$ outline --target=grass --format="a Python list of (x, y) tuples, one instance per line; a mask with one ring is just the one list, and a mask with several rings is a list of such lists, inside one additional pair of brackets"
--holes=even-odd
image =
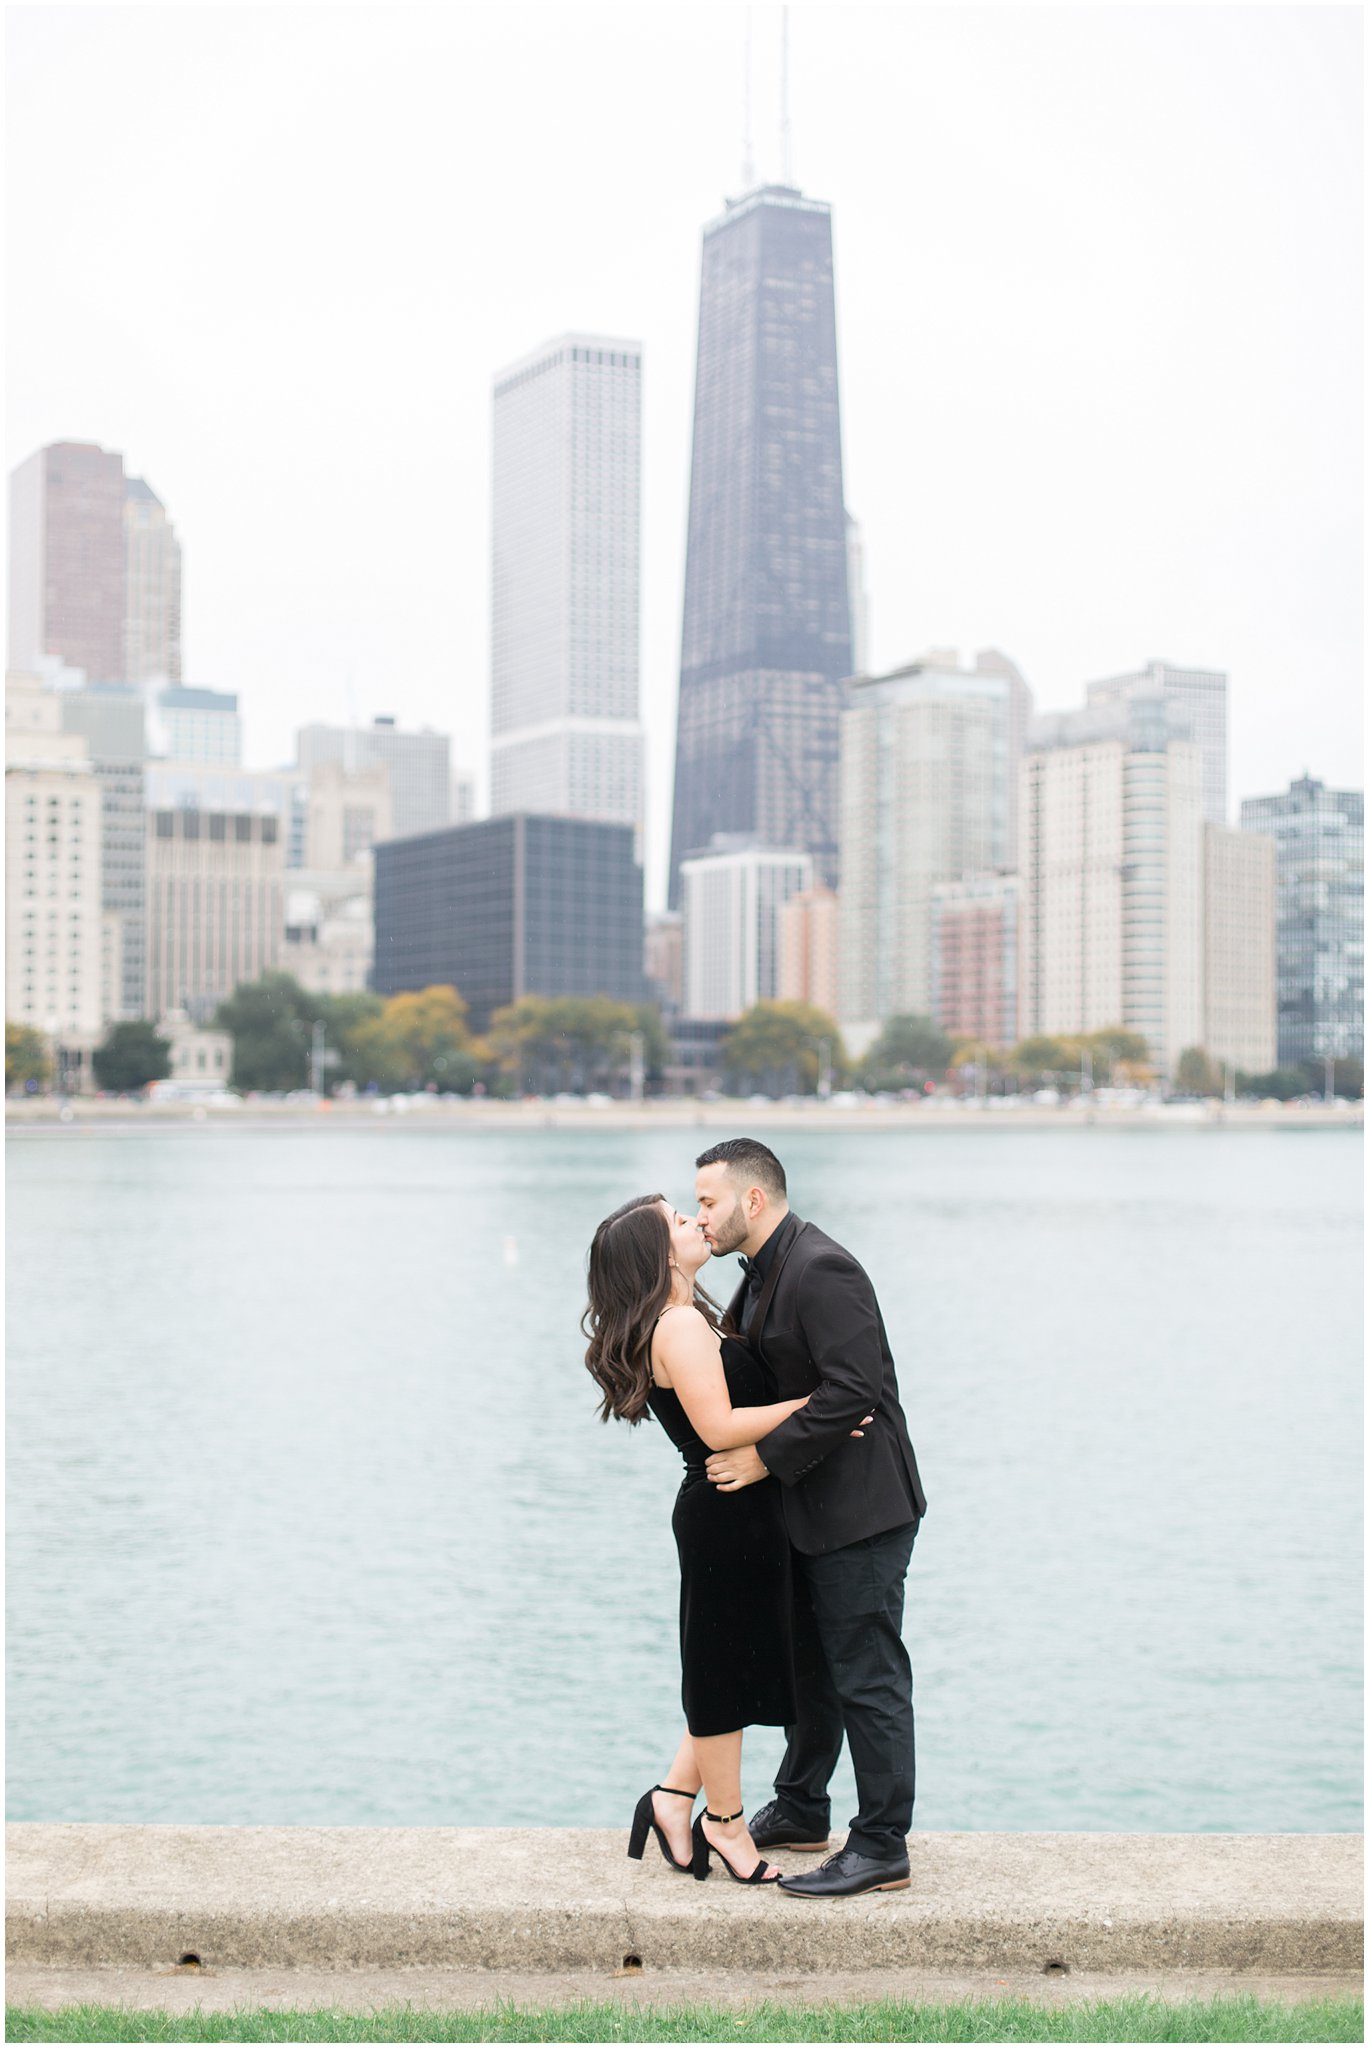
[(891, 1999), (855, 2005), (758, 2002), (745, 2008), (643, 2006), (588, 2002), (541, 2010), (502, 2003), (482, 2010), (427, 2011), (404, 2004), (361, 2014), (327, 2010), (207, 2012), (180, 2015), (93, 2005), (6, 2008), (9, 2041), (62, 2042), (220, 2041), (225, 2042), (793, 2042), (1235, 2042), (1314, 2043), (1360, 2042), (1364, 2037), (1362, 1998), (1334, 1997), (1289, 2004), (1244, 1995), (1173, 2003), (1142, 1995), (1047, 2008), (1019, 1998), (919, 2005)]

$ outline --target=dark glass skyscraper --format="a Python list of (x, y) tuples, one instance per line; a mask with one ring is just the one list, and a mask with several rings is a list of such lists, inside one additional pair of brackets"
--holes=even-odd
[(375, 962), (371, 986), (382, 996), (437, 985), (454, 985), (469, 1005), (469, 1026), (483, 1033), (494, 1011), (529, 994), (549, 997), (606, 995), (620, 1002), (643, 1001), (643, 878), (630, 825), (565, 816), (507, 815), (378, 843), (375, 849)]
[(822, 879), (836, 880), (839, 717), (851, 662), (830, 208), (788, 187), (767, 186), (730, 205), (704, 232), (671, 857), (671, 903), (678, 903), (680, 861), (722, 831), (810, 852)]
[(1242, 800), (1241, 829), (1272, 837), (1275, 851), (1277, 990), (1277, 1061), (1283, 1067), (1311, 1060), (1363, 1058), (1364, 956), (1363, 791), (1327, 789), (1321, 781), (1305, 776), (1292, 782), (1286, 794)]

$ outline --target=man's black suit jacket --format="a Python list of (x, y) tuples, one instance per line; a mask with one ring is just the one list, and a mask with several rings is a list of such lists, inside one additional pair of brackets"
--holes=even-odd
[[(773, 1383), (774, 1398), (784, 1400), (811, 1395), (807, 1405), (764, 1438), (756, 1447), (767, 1469), (782, 1483), (786, 1526), (795, 1549), (818, 1555), (922, 1518), (926, 1502), (899, 1397), (893, 1360), (872, 1284), (857, 1260), (820, 1230), (791, 1214), (746, 1335)], [(734, 1327), (739, 1325), (745, 1287), (735, 1295), (728, 1313)], [(874, 1418), (859, 1440), (849, 1434), (871, 1412)]]

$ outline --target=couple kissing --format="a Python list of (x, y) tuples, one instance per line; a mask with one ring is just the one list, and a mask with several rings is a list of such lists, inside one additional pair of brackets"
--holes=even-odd
[[(884, 1325), (870, 1280), (852, 1254), (789, 1208), (784, 1167), (767, 1145), (741, 1137), (710, 1146), (696, 1161), (696, 1214), (684, 1215), (659, 1195), (637, 1197), (603, 1220), (589, 1249), (586, 1365), (601, 1391), (600, 1416), (635, 1423), (653, 1415), (682, 1454), (685, 1472), (671, 1519), (681, 1566), (680, 1635), (685, 1731), (664, 1778), (639, 1800), (627, 1854), (640, 1860), (650, 1832), (670, 1867), (706, 1879), (715, 1855), (735, 1881), (822, 1899), (906, 1887), (914, 1785), (913, 1675), (901, 1632), (906, 1573), (925, 1503)], [(749, 1725), (783, 1725), (787, 1745), (770, 1801), (746, 1821), (741, 1792), (742, 1730)], [(844, 1740), (849, 1743), (859, 1806), (844, 1845), (814, 1868), (783, 1873), (768, 1856), (829, 1852), (830, 1782)], [(739, 1252), (743, 1278), (725, 1312), (699, 1285), (705, 1264)]]

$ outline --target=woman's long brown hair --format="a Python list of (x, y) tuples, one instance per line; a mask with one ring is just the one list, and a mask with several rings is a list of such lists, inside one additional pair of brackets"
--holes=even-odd
[[(670, 1238), (659, 1193), (635, 1198), (608, 1216), (596, 1230), (588, 1256), (588, 1304), (580, 1322), (589, 1341), (584, 1363), (601, 1390), (600, 1419), (605, 1422), (615, 1417), (634, 1424), (648, 1418), (647, 1398), (651, 1385), (650, 1350), (657, 1320), (671, 1296)], [(716, 1328), (719, 1320), (716, 1304), (696, 1285), (693, 1301)]]

